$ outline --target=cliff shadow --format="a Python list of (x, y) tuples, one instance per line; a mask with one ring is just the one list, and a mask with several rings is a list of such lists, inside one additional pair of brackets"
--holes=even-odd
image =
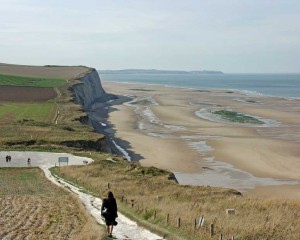
[(88, 111), (87, 110), (89, 120), (95, 131), (104, 135), (109, 146), (110, 152), (115, 154), (122, 155), (130, 161), (136, 162), (145, 158), (143, 156), (131, 150), (132, 146), (130, 142), (117, 138), (116, 137), (116, 130), (117, 132), (116, 126), (109, 121), (109, 113), (116, 111), (120, 111), (113, 106), (121, 105), (124, 103), (132, 100), (132, 98), (126, 96), (116, 95), (111, 95), (110, 101), (96, 101)]

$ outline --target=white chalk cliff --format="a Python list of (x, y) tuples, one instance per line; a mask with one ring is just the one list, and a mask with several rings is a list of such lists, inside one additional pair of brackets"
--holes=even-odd
[(94, 69), (90, 69), (90, 70), (77, 78), (75, 83), (70, 87), (71, 90), (74, 94), (75, 100), (76, 102), (81, 104), (84, 110), (87, 111), (91, 108), (94, 103), (99, 102), (104, 102), (108, 101), (111, 97), (111, 95), (106, 93), (103, 88), (101, 83), (100, 78), (96, 70)]
[(113, 136), (109, 136), (106, 130), (108, 128), (108, 124), (106, 122), (108, 115), (109, 104), (108, 102), (109, 100), (117, 98), (116, 96), (112, 94), (106, 93), (102, 86), (99, 75), (95, 69), (87, 69), (87, 71), (81, 74), (72, 80), (72, 84), (69, 88), (73, 94), (74, 101), (82, 106), (84, 111), (87, 113), (88, 120), (86, 123), (91, 125), (95, 130), (97, 132), (104, 135), (105, 137), (101, 139), (101, 147), (102, 151), (109, 152), (114, 151), (114, 146), (111, 140)]

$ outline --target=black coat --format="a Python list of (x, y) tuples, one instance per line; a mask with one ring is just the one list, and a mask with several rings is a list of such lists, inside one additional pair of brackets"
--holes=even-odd
[(101, 213), (105, 207), (107, 210), (107, 214), (108, 216), (106, 217), (110, 218), (114, 218), (118, 217), (117, 212), (118, 211), (116, 202), (115, 198), (110, 198), (112, 199), (105, 198), (103, 201), (101, 208)]

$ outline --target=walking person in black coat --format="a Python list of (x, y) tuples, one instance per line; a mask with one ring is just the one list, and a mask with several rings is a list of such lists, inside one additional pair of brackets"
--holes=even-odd
[(113, 226), (116, 226), (117, 224), (116, 220), (114, 220), (118, 217), (117, 210), (118, 212), (116, 200), (114, 197), (113, 193), (110, 191), (108, 193), (108, 197), (104, 199), (101, 208), (101, 215), (105, 218), (106, 226), (107, 224), (107, 229), (108, 237), (112, 237)]

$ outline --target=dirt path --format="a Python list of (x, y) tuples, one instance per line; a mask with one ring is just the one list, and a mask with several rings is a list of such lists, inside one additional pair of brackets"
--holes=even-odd
[[(64, 187), (68, 190), (76, 194), (85, 206), (86, 210), (94, 217), (99, 224), (104, 225), (104, 222), (101, 216), (100, 210), (102, 202), (102, 200), (91, 195), (86, 193), (83, 193), (80, 188), (78, 188), (64, 181), (63, 179), (55, 177), (50, 173), (49, 168), (54, 166), (58, 164), (57, 157), (69, 157), (69, 165), (82, 165), (85, 163), (82, 161), (88, 161), (89, 164), (94, 160), (87, 158), (74, 156), (70, 154), (60, 153), (36, 152), (22, 152), (20, 151), (8, 152), (0, 152), (0, 167), (27, 167), (27, 158), (30, 157), (32, 166), (39, 167), (44, 171), (46, 177), (55, 184)], [(114, 239), (147, 240), (162, 240), (163, 238), (139, 226), (133, 221), (129, 219), (120, 213), (118, 219), (117, 217), (118, 225), (114, 229), (113, 233)], [(9, 154), (12, 158), (11, 162), (6, 163), (5, 156)]]

